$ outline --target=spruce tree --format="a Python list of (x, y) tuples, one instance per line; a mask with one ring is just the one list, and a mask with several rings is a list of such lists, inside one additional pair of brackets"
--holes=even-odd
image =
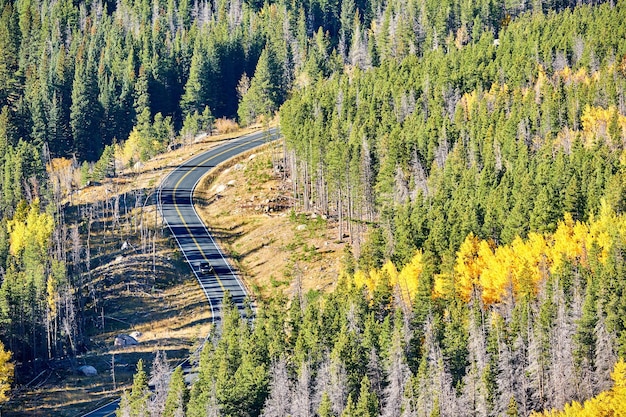
[(103, 148), (102, 138), (99, 130), (102, 114), (102, 109), (98, 97), (98, 92), (97, 79), (92, 64), (79, 61), (76, 66), (75, 74), (72, 89), (72, 101), (70, 117), (70, 122), (74, 144), (73, 148), (79, 160), (94, 161), (98, 159)]
[(165, 417), (176, 417), (184, 415), (186, 405), (189, 399), (189, 393), (184, 378), (183, 370), (181, 366), (178, 366), (174, 371), (171, 376), (168, 388), (167, 396), (162, 416)]

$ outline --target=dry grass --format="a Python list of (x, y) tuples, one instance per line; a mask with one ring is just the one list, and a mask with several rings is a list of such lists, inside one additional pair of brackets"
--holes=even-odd
[(217, 131), (221, 134), (226, 134), (236, 132), (239, 130), (239, 126), (234, 120), (225, 118), (220, 118), (215, 121), (215, 126)]
[(345, 243), (336, 241), (337, 233), (336, 224), (313, 213), (299, 213), (293, 208), (289, 185), (278, 178), (272, 167), (271, 160), (273, 149), (266, 147), (261, 151), (253, 151), (218, 168), (218, 172), (203, 179), (197, 189), (195, 199), (198, 211), (218, 240), (221, 245), (236, 263), (252, 293), (262, 297), (280, 291), (290, 296), (300, 291), (323, 290), (333, 287), (337, 280), (338, 263)]
[[(174, 365), (199, 347), (211, 329), (210, 315), (206, 300), (195, 279), (157, 214), (153, 196), (160, 180), (182, 161), (223, 141), (246, 132), (241, 132), (224, 135), (206, 136), (173, 152), (161, 155), (137, 168), (119, 172), (117, 177), (67, 195), (66, 216), (68, 223), (82, 222), (84, 231), (87, 227), (86, 208), (96, 207), (91, 224), (91, 271), (82, 275), (85, 282), (82, 291), (86, 298), (86, 353), (71, 360), (61, 360), (39, 367), (47, 371), (32, 386), (18, 390), (11, 401), (2, 408), (2, 415), (6, 417), (28, 416), (77, 416), (117, 397), (131, 383), (137, 361), (142, 358), (149, 366), (157, 350), (166, 351), (170, 364)], [(139, 346), (126, 348), (114, 348), (113, 343), (116, 334), (140, 331)], [(98, 376), (88, 378), (77, 374), (74, 369), (83, 364), (93, 365), (98, 371)], [(117, 197), (120, 208), (120, 219), (115, 219), (111, 212), (111, 204)], [(115, 355), (115, 372), (117, 387), (113, 387), (110, 362)], [(138, 232), (142, 228), (149, 238), (142, 241)], [(31, 379), (24, 374), (20, 379), (23, 384)], [(81, 238), (84, 246), (87, 237), (83, 234)], [(122, 251), (123, 242), (130, 244)]]
[[(150, 364), (157, 349), (165, 351), (172, 365), (198, 348), (210, 330), (210, 318), (204, 297), (174, 242), (165, 231), (156, 212), (152, 197), (159, 182), (171, 169), (190, 157), (231, 137), (241, 133), (204, 137), (199, 141), (153, 159), (138, 169), (127, 170), (100, 185), (85, 188), (68, 198), (68, 218), (81, 216), (81, 208), (118, 197), (127, 199), (128, 210), (117, 223), (111, 216), (95, 220), (92, 225), (92, 269), (87, 287), (95, 290), (98, 301), (89, 300), (87, 326), (90, 350), (74, 360), (53, 363), (44, 383), (36, 388), (22, 390), (2, 411), (4, 417), (31, 416), (77, 416), (117, 397), (131, 382), (139, 357)], [(279, 291), (292, 295), (300, 288), (322, 290), (332, 287), (337, 279), (337, 263), (343, 244), (335, 241), (337, 233), (333, 223), (308, 213), (297, 214), (289, 208), (289, 186), (276, 179), (269, 163), (271, 150), (248, 154), (218, 168), (219, 172), (204, 179), (199, 186), (195, 199), (201, 215), (240, 269), (247, 285), (254, 295), (263, 296)], [(115, 334), (141, 331), (140, 346), (122, 349), (112, 347)], [(150, 233), (156, 233), (153, 251), (150, 243), (144, 251), (137, 230), (141, 221)], [(99, 376), (89, 378), (77, 375), (72, 369), (84, 364), (95, 366)], [(115, 354), (117, 390), (113, 387), (110, 367), (111, 356)], [(121, 250), (123, 242), (131, 243), (130, 249)], [(135, 200), (143, 202), (136, 207)]]

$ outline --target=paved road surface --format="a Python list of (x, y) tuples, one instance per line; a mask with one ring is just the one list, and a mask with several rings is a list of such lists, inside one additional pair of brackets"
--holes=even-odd
[[(223, 296), (227, 289), (232, 296), (233, 301), (242, 312), (244, 308), (244, 301), (247, 295), (245, 288), (199, 217), (193, 206), (193, 192), (200, 179), (217, 165), (239, 154), (268, 142), (277, 133), (275, 128), (268, 132), (259, 132), (231, 140), (194, 157), (186, 161), (164, 178), (160, 186), (159, 205), (161, 213), (198, 280), (200, 285), (208, 300), (212, 313), (213, 322), (219, 320)], [(105, 417), (114, 416), (119, 403), (118, 399), (81, 417)], [(204, 262), (210, 262), (213, 267), (213, 272), (208, 274), (200, 274), (199, 265)]]

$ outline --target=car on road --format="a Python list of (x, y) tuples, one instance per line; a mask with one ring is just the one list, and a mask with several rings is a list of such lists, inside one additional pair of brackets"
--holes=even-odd
[(199, 270), (200, 274), (205, 275), (210, 273), (213, 272), (213, 266), (208, 262), (202, 262), (199, 267)]

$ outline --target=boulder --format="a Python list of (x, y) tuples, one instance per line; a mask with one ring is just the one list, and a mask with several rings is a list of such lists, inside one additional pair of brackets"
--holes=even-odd
[(98, 373), (96, 369), (92, 366), (88, 365), (84, 365), (78, 368), (78, 372), (79, 372), (85, 376), (96, 376)]
[(133, 337), (129, 335), (123, 334), (117, 335), (114, 341), (114, 346), (117, 347), (124, 347), (138, 345), (138, 344), (137, 340)]

